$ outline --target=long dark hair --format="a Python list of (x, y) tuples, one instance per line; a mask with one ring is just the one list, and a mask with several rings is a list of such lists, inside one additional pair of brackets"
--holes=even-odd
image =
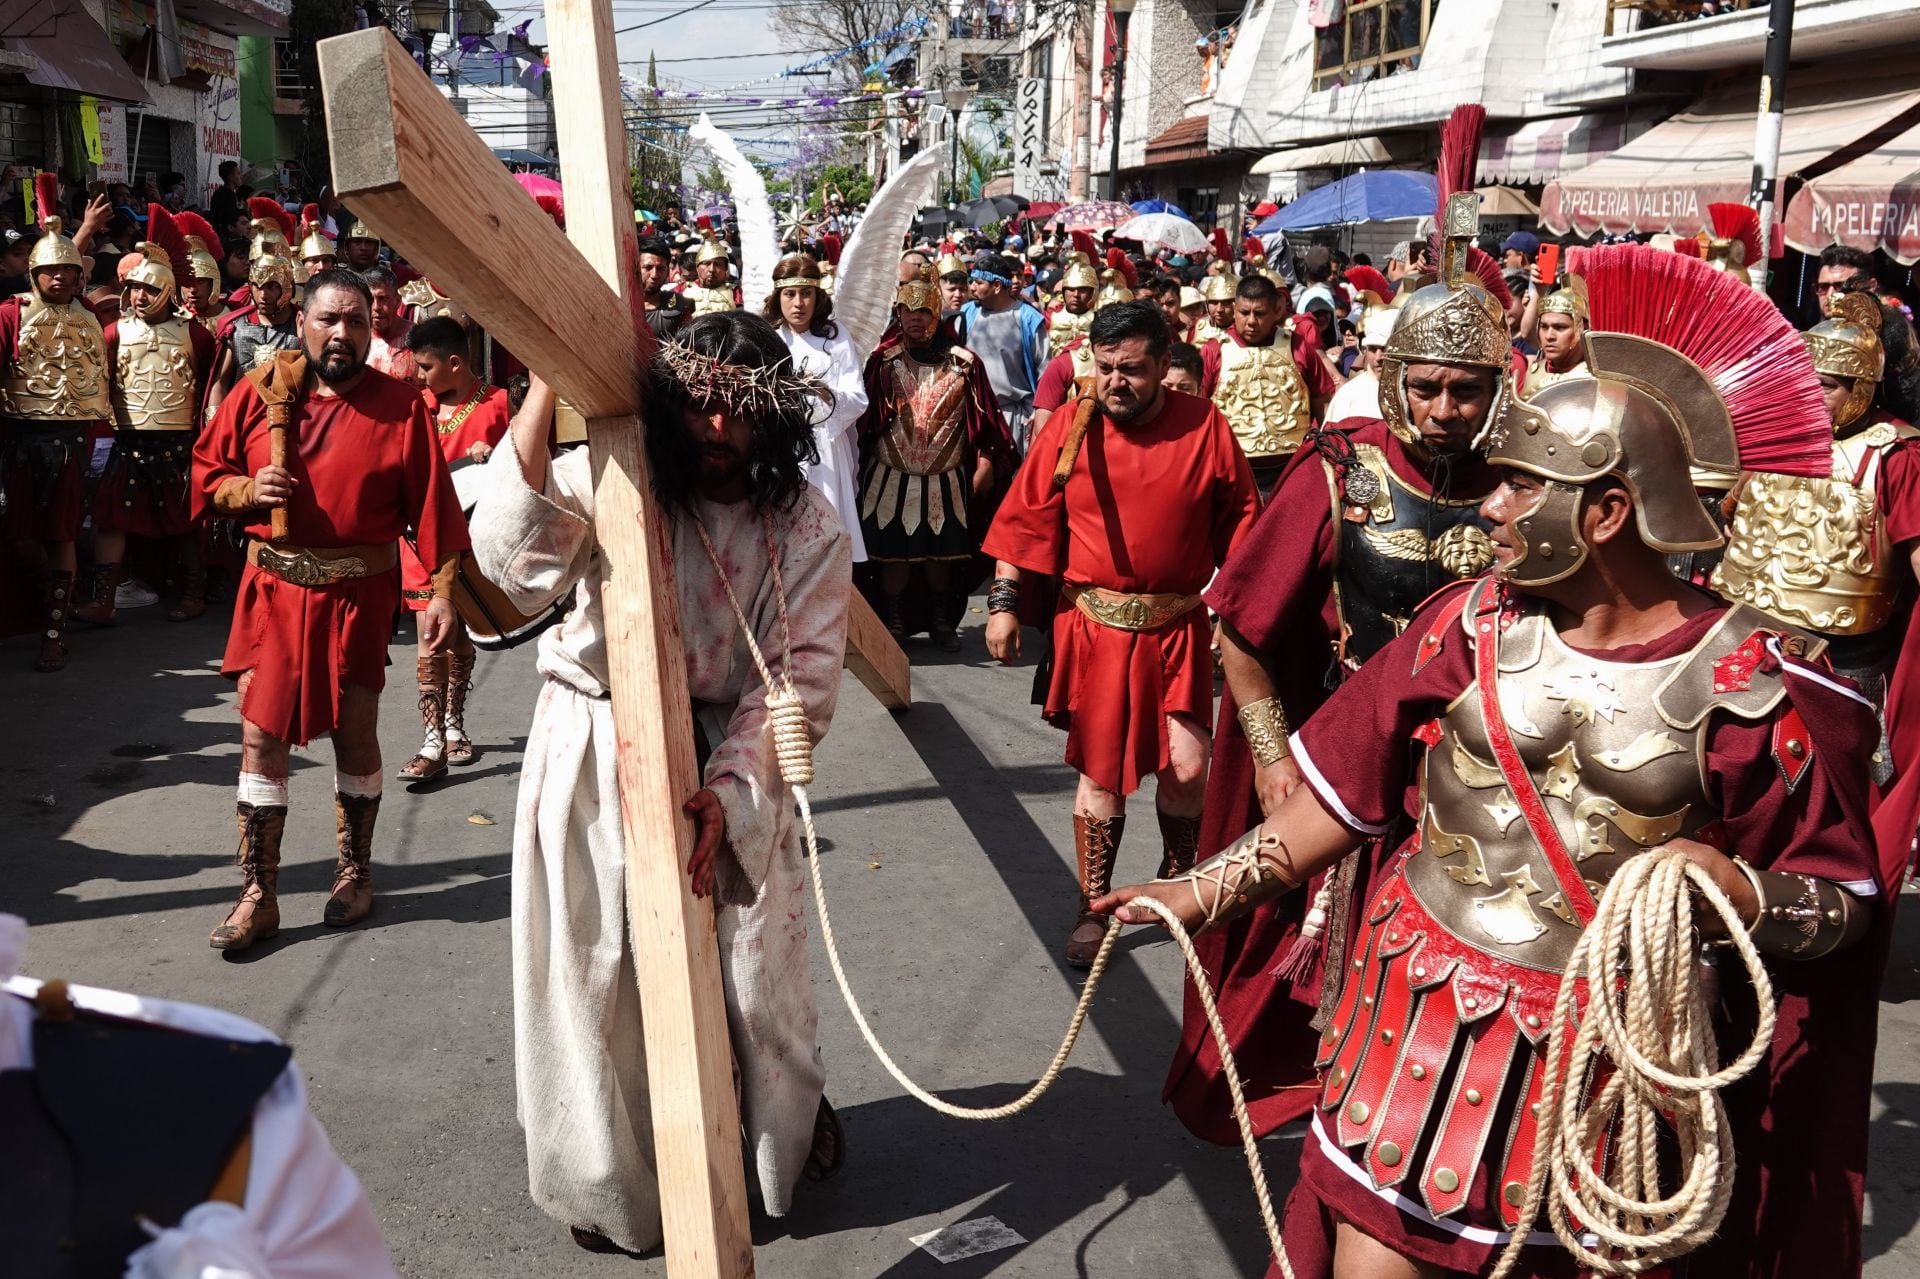
[[(769, 407), (752, 414), (749, 468), (749, 499), (755, 510), (784, 509), (796, 502), (806, 485), (805, 466), (819, 463), (813, 430), (814, 416), (821, 411), (820, 400), (806, 389), (793, 367), (785, 344), (768, 321), (747, 311), (733, 310), (701, 316), (684, 325), (673, 343), (720, 363), (748, 370), (767, 370), (766, 379), (775, 389)], [(697, 495), (699, 444), (683, 422), (684, 414), (714, 402), (708, 387), (685, 384), (656, 359), (646, 396), (646, 441), (655, 496), (666, 506), (687, 508)]]
[[(798, 278), (819, 281), (824, 277), (820, 267), (811, 256), (803, 253), (792, 253), (781, 258), (774, 270), (774, 280)], [(828, 339), (838, 336), (838, 326), (832, 320), (832, 298), (823, 288), (815, 287), (815, 304), (808, 331), (813, 336)], [(784, 323), (780, 308), (780, 289), (775, 287), (764, 303), (762, 315), (778, 328)]]
[(1915, 329), (1899, 308), (1882, 303), (1883, 322), (1880, 333), (1885, 355), (1885, 367), (1878, 393), (1879, 407), (1909, 423), (1920, 415), (1920, 341), (1916, 340)]

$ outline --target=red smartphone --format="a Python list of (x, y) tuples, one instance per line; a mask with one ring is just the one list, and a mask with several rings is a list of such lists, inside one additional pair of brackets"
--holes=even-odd
[(1536, 257), (1535, 282), (1544, 287), (1552, 287), (1556, 281), (1561, 251), (1561, 245), (1549, 243), (1541, 246)]

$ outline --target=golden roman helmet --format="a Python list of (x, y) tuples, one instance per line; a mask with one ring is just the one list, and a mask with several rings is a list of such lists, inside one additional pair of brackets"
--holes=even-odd
[(1067, 265), (1058, 286), (1063, 289), (1082, 288), (1098, 288), (1100, 284), (1100, 277), (1083, 253), (1075, 252), (1068, 255)]
[(1231, 301), (1237, 298), (1238, 282), (1231, 276), (1224, 273), (1218, 273), (1207, 276), (1200, 290), (1203, 299), (1208, 302)]
[(1099, 272), (1100, 285), (1094, 300), (1095, 310), (1111, 305), (1133, 301), (1134, 292), (1124, 284), (1124, 278), (1117, 269), (1110, 267)]
[(1449, 196), (1444, 215), (1443, 265), (1439, 281), (1419, 289), (1399, 304), (1399, 319), (1383, 351), (1379, 376), (1382, 413), (1392, 432), (1407, 444), (1419, 443), (1419, 435), (1406, 410), (1404, 380), (1408, 364), (1439, 363), (1493, 368), (1499, 373), (1495, 399), (1488, 411), (1488, 422), (1495, 422), (1512, 396), (1508, 371), (1512, 348), (1503, 308), (1467, 272), (1467, 252), (1479, 230), (1478, 194), (1468, 191)]
[(370, 240), (377, 245), (381, 243), (380, 239), (363, 221), (356, 219), (351, 225), (341, 239), (342, 244), (351, 240)]
[(56, 216), (46, 218), (43, 223), (44, 234), (34, 243), (28, 258), (28, 273), (41, 268), (63, 266), (72, 266), (84, 270), (84, 263), (72, 239), (64, 234), (63, 220)]
[(727, 246), (711, 231), (703, 231), (702, 236), (703, 242), (696, 256), (696, 265), (712, 261), (729, 261), (729, 252)]
[(251, 234), (249, 249), (249, 260), (256, 260), (265, 256), (277, 256), (292, 260), (292, 248), (279, 222), (273, 218), (255, 218), (250, 224)]
[(910, 311), (927, 310), (938, 316), (942, 309), (942, 300), (936, 284), (922, 280), (914, 280), (899, 286), (896, 293), (896, 304)]
[(1512, 523), (1525, 542), (1519, 557), (1501, 570), (1502, 578), (1521, 586), (1540, 586), (1563, 580), (1581, 567), (1590, 552), (1578, 525), (1585, 486), (1608, 476), (1619, 477), (1633, 500), (1639, 533), (1648, 546), (1667, 553), (1714, 549), (1724, 542), (1696, 492), (1696, 474), (1731, 484), (1740, 467), (1733, 423), (1724, 399), (1703, 370), (1684, 354), (1649, 339), (1617, 333), (1591, 333), (1587, 340), (1592, 377), (1558, 382), (1541, 389), (1530, 401), (1508, 397), (1487, 436), (1487, 464), (1529, 473), (1546, 481), (1535, 506)]
[(939, 259), (935, 268), (936, 277), (944, 277), (951, 274), (970, 274), (970, 264), (957, 253), (948, 253)]
[(303, 262), (317, 258), (333, 259), (336, 255), (335, 243), (315, 224), (310, 224), (299, 246), (299, 257)]
[(1580, 277), (1570, 275), (1561, 286), (1543, 298), (1539, 307), (1539, 314), (1557, 313), (1570, 315), (1583, 327), (1589, 322), (1589, 309), (1586, 285)]
[(267, 283), (277, 281), (287, 293), (291, 293), (295, 283), (295, 264), (288, 255), (284, 241), (277, 245), (270, 242), (263, 247), (257, 239), (248, 270), (248, 282), (256, 290)]
[(1851, 380), (1852, 390), (1834, 417), (1833, 427), (1838, 432), (1858, 421), (1871, 407), (1879, 382), (1884, 375), (1885, 353), (1880, 333), (1884, 318), (1879, 302), (1868, 292), (1838, 294), (1829, 305), (1829, 317), (1802, 335), (1817, 373)]
[(121, 284), (138, 283), (150, 286), (160, 292), (162, 305), (169, 304), (178, 287), (171, 261), (165, 249), (157, 243), (142, 241), (135, 245), (133, 252), (142, 260), (122, 277)]

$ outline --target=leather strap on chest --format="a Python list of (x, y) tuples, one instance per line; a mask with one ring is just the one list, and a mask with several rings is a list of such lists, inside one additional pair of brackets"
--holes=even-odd
[(1496, 761), (1528, 827), (1545, 856), (1565, 902), (1583, 928), (1591, 921), (1597, 906), (1514, 743), (1500, 704), (1497, 687), (1501, 605), (1499, 588), (1490, 580), (1477, 587), (1474, 614), (1476, 677), (1485, 730)]

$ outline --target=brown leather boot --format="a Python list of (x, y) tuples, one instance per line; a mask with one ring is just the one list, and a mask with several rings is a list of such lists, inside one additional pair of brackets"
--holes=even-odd
[(1078, 812), (1073, 817), (1079, 877), (1079, 912), (1065, 949), (1065, 958), (1070, 967), (1082, 969), (1090, 967), (1109, 925), (1108, 918), (1092, 913), (1088, 908), (1090, 901), (1110, 891), (1115, 858), (1126, 820), (1124, 814), (1102, 819)]
[(445, 757), (450, 765), (470, 765), (478, 758), (478, 752), (466, 734), (464, 726), (464, 713), (467, 696), (471, 688), (475, 654), (471, 651), (464, 653), (447, 654), (447, 672), (444, 719)]
[(76, 619), (97, 626), (111, 626), (115, 624), (116, 594), (124, 575), (122, 565), (115, 563), (98, 563), (93, 567), (87, 587), (80, 592), (86, 602), (77, 602), (71, 613)]
[(204, 565), (196, 563), (185, 567), (179, 597), (167, 614), (167, 620), (171, 622), (182, 622), (194, 620), (203, 615), (207, 608), (207, 571)]
[(424, 782), (437, 779), (447, 771), (444, 725), (447, 701), (448, 654), (439, 653), (417, 658), (418, 709), (423, 722), (423, 748), (399, 768), (396, 776), (411, 782)]
[(1172, 815), (1162, 810), (1156, 810), (1163, 841), (1163, 857), (1156, 877), (1163, 879), (1182, 874), (1192, 869), (1196, 861), (1201, 822), (1199, 817), (1184, 817)]
[(367, 917), (373, 904), (373, 883), (371, 871), (371, 842), (380, 804), (380, 796), (365, 797), (336, 794), (336, 813), (339, 850), (332, 892), (323, 914), (323, 922), (330, 927), (347, 927)]
[(35, 664), (35, 670), (42, 673), (52, 673), (65, 669), (68, 651), (64, 636), (72, 603), (74, 575), (71, 571), (51, 571), (43, 589), (43, 619), (40, 648)]
[(255, 806), (244, 802), (237, 804), (236, 821), (239, 833), (238, 862), (243, 871), (243, 891), (224, 921), (210, 935), (210, 947), (228, 951), (240, 951), (277, 933), (280, 921), (277, 899), (277, 880), (281, 856), (281, 844), (288, 810), (286, 805)]

